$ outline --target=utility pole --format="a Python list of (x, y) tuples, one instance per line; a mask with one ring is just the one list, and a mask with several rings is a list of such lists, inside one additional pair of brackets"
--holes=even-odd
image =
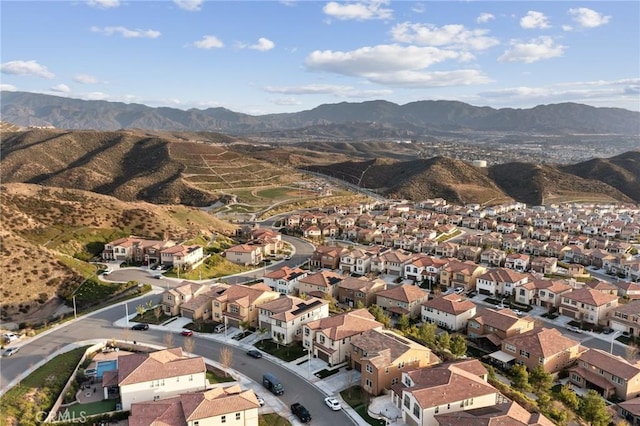
[(73, 302), (74, 318), (75, 319), (77, 319), (77, 314), (76, 303), (76, 299), (75, 294), (72, 298)]
[(129, 324), (129, 320), (128, 316), (129, 317), (128, 309), (128, 305), (125, 301), (125, 315), (127, 327)]

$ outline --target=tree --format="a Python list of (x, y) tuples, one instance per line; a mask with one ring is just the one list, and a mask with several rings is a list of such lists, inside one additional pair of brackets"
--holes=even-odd
[(147, 309), (149, 309), (153, 308), (154, 304), (152, 300), (148, 300), (146, 306)]
[(465, 338), (459, 334), (455, 334), (451, 340), (450, 345), (450, 350), (453, 355), (457, 357), (461, 357), (465, 355), (467, 350), (467, 343)]
[(512, 382), (512, 386), (517, 389), (525, 392), (530, 390), (529, 377), (529, 373), (524, 365), (515, 365), (511, 368), (510, 373)]
[(369, 312), (373, 315), (375, 320), (383, 324), (386, 329), (390, 326), (391, 320), (390, 318), (384, 311), (380, 306), (374, 304), (370, 307), (369, 308)]
[(358, 300), (356, 303), (356, 309), (361, 309), (365, 308), (365, 306), (363, 302), (361, 301), (363, 300)]
[(610, 422), (612, 417), (608, 411), (605, 401), (595, 390), (588, 390), (585, 396), (584, 395), (580, 404), (580, 416), (592, 426), (607, 426)]
[(403, 331), (407, 330), (410, 326), (410, 319), (408, 315), (404, 314), (398, 320), (396, 324), (396, 326), (399, 330)]
[(573, 390), (569, 386), (565, 385), (560, 388), (560, 399), (574, 411), (578, 409), (580, 402), (579, 398)]
[(141, 304), (136, 307), (136, 311), (139, 317), (142, 317), (146, 311), (146, 309), (144, 305)]
[(450, 348), (451, 340), (449, 333), (445, 331), (446, 332), (444, 332), (437, 336), (437, 343), (440, 348), (446, 350)]
[(419, 339), (429, 346), (434, 347), (436, 340), (436, 333), (437, 327), (434, 323), (423, 322), (418, 331), (418, 335)]
[(226, 377), (228, 377), (228, 371), (226, 370), (230, 369), (233, 364), (233, 353), (230, 348), (225, 347), (220, 350), (220, 356), (219, 360), (224, 370), (225, 376)]
[(537, 402), (540, 409), (546, 409), (549, 405), (551, 401), (551, 397), (549, 393), (545, 392), (538, 394)]
[(167, 348), (170, 348), (174, 346), (174, 337), (173, 333), (169, 332), (166, 332), (163, 338), (164, 343)]
[(538, 365), (529, 373), (529, 381), (534, 391), (538, 394), (543, 394), (549, 392), (553, 384), (554, 379), (552, 375), (544, 371), (543, 365)]
[(239, 327), (242, 333), (244, 333), (244, 331), (249, 329), (250, 327), (250, 322), (248, 321), (240, 321), (239, 323)]
[(159, 323), (160, 318), (162, 314), (162, 310), (161, 306), (157, 306), (153, 309), (153, 313), (156, 320), (156, 323)]
[(196, 344), (195, 339), (191, 336), (189, 336), (184, 339), (184, 348), (185, 352), (189, 353), (193, 353)]

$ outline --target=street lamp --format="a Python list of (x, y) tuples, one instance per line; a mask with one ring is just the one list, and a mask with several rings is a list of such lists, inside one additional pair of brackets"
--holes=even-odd
[(621, 331), (617, 330), (612, 333), (612, 336), (610, 344), (610, 354), (613, 354), (613, 351), (614, 343), (616, 335), (622, 333)]

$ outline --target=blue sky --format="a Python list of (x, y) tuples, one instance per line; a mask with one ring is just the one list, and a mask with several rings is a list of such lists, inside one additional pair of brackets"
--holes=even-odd
[(98, 99), (186, 109), (220, 107), (250, 114), (294, 112), (313, 108), (321, 104), (382, 99), (401, 104), (421, 100), (457, 100), (479, 106), (526, 108), (541, 104), (568, 102), (640, 110), (640, 1), (497, 1), (345, 1), (226, 1), (172, 0), (0, 1), (1, 28), (1, 88), (85, 99)]

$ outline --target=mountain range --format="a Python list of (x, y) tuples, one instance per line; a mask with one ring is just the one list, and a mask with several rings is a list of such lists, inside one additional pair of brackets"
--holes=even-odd
[(152, 130), (189, 131), (212, 131), (236, 135), (249, 135), (267, 137), (319, 137), (334, 138), (338, 135), (343, 138), (375, 139), (380, 138), (388, 139), (417, 138), (433, 135), (466, 132), (508, 132), (550, 134), (605, 134), (640, 135), (640, 113), (618, 108), (599, 108), (573, 103), (542, 105), (527, 109), (479, 107), (456, 101), (437, 100), (419, 101), (401, 105), (381, 100), (353, 103), (324, 104), (312, 109), (294, 113), (271, 114), (258, 116), (234, 112), (226, 108), (192, 109), (186, 110), (164, 107), (155, 108), (140, 104), (77, 99), (25, 92), (2, 91), (0, 101), (3, 120), (25, 127), (34, 126), (51, 126), (63, 129), (117, 130), (134, 128)]

